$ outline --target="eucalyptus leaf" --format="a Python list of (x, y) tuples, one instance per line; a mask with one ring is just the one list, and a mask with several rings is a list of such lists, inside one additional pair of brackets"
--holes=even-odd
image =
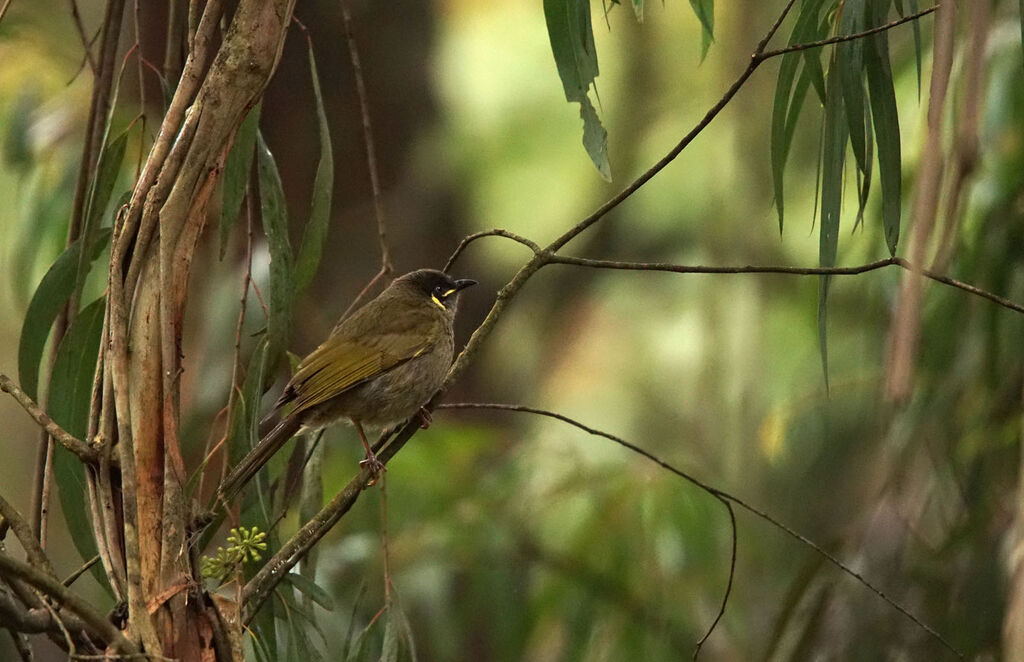
[(284, 578), (298, 590), (309, 597), (327, 611), (333, 611), (336, 607), (333, 599), (327, 591), (310, 579), (300, 574), (290, 572)]
[[(76, 437), (83, 438), (87, 435), (93, 383), (105, 310), (105, 298), (100, 298), (85, 307), (69, 327), (56, 352), (50, 383), (48, 413), (57, 424)], [(65, 521), (74, 544), (84, 562), (97, 554), (97, 547), (91, 525), (91, 517), (87, 509), (88, 500), (85, 470), (80, 459), (62, 446), (55, 445), (53, 462), (55, 479)], [(91, 570), (100, 585), (113, 595), (101, 566), (96, 563)]]
[[(18, 362), (20, 386), (31, 399), (38, 400), (39, 370), (43, 352), (52, 326), (76, 287), (76, 273), (84, 239), (80, 239), (68, 246), (51, 266), (38, 285), (25, 314), (19, 343)], [(88, 266), (101, 253), (110, 237), (110, 230), (104, 229), (97, 233), (97, 238), (86, 254)]]
[(260, 116), (261, 104), (256, 104), (247, 114), (240, 126), (225, 162), (221, 185), (222, 205), (219, 227), (219, 255), (222, 260), (225, 254), (228, 239), (241, 211), (241, 206), (249, 180)]
[[(839, 224), (842, 200), (844, 166), (848, 133), (842, 102), (842, 91), (837, 68), (832, 67), (829, 74), (826, 99), (822, 153), (821, 200), (819, 239), (819, 267), (835, 267), (837, 251)], [(821, 276), (819, 287), (818, 322), (819, 343), (826, 388), (828, 388), (827, 321), (827, 301), (830, 276)]]
[(553, 55), (567, 101), (579, 103), (584, 124), (584, 147), (595, 166), (603, 178), (610, 181), (610, 167), (607, 157), (607, 135), (588, 96), (589, 91), (599, 73), (598, 63), (590, 12), (590, 0), (544, 0), (544, 12)]
[(306, 289), (314, 277), (321, 258), (330, 218), (334, 179), (333, 149), (313, 49), (310, 43), (308, 51), (310, 71), (314, 94), (320, 144), (320, 156), (315, 175), (309, 220), (306, 225), (296, 261), (294, 281), (295, 293), (300, 293)]
[(270, 252), (270, 274), (269, 317), (267, 330), (269, 367), (272, 371), (284, 353), (287, 346), (291, 325), (291, 308), (293, 300), (294, 284), (293, 260), (288, 231), (286, 204), (279, 172), (273, 156), (259, 131), (257, 136), (258, 172), (262, 221)]
[(710, 47), (714, 40), (714, 0), (690, 0), (690, 5), (701, 24), (702, 32), (701, 59), (705, 58)]
[[(887, 247), (891, 255), (895, 255), (900, 231), (902, 174), (901, 163), (900, 131), (892, 73), (889, 60), (887, 33), (883, 32), (866, 38), (863, 52), (877, 151), (881, 189), (883, 230)], [(876, 13), (870, 25), (876, 25), (884, 13)], [(881, 12), (883, 3), (875, 1), (875, 12)]]

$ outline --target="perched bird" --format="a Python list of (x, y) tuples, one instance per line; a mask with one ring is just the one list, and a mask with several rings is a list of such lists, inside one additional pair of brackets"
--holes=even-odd
[(337, 324), (326, 341), (302, 360), (265, 422), (281, 414), (281, 420), (228, 475), (218, 490), (218, 499), (229, 502), (290, 438), (299, 432), (316, 430), (347, 418), (355, 426), (367, 455), (360, 465), (369, 464), (376, 475), (382, 468), (367, 440), (364, 427), (383, 428), (404, 421), (420, 410), (441, 385), (454, 356), (453, 324), (459, 292), (477, 282), (469, 279), (456, 280), (437, 270), (421, 269), (396, 278), (382, 293)]

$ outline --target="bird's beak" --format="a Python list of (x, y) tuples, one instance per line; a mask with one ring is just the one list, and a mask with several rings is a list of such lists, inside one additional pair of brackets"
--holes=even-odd
[(469, 287), (477, 284), (477, 281), (470, 279), (459, 279), (454, 282), (456, 291), (460, 291)]

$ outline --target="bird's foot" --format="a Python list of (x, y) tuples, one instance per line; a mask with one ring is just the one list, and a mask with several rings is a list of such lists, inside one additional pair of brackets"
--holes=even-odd
[(365, 459), (359, 462), (360, 468), (369, 468), (371, 475), (369, 480), (367, 486), (372, 486), (376, 483), (380, 476), (386, 472), (386, 466), (379, 460), (375, 454), (370, 451), (367, 455)]
[(428, 429), (432, 421), (432, 416), (431, 412), (424, 407), (421, 407), (418, 411), (418, 415), (420, 422), (419, 424), (421, 429)]

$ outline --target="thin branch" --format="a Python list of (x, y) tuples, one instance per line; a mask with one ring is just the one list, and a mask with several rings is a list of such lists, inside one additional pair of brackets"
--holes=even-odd
[(353, 70), (360, 110), (367, 161), (372, 191), (374, 211), (378, 229), (378, 236), (381, 255), (381, 270), (385, 276), (393, 271), (387, 239), (383, 200), (378, 169), (367, 94), (358, 50), (352, 27), (352, 20), (346, 0), (339, 0), (347, 45)]
[(712, 486), (670, 464), (656, 455), (622, 438), (591, 427), (574, 419), (552, 411), (520, 405), (491, 403), (448, 403), (439, 405), (437, 409), (477, 409), (511, 411), (539, 415), (561, 421), (595, 436), (603, 437), (633, 452), (642, 456), (720, 500), (729, 501), (768, 523), (814, 551), (844, 573), (852, 577), (892, 607), (901, 613), (960, 658), (965, 657), (937, 632), (858, 573), (817, 544), (766, 512), (725, 491)]
[(760, 60), (764, 60), (783, 55), (788, 53), (818, 48), (825, 46), (859, 39), (889, 30), (909, 22), (914, 21), (934, 12), (939, 8), (940, 4), (936, 5), (865, 31), (823, 39), (818, 41), (795, 44), (782, 48), (764, 52), (757, 56)]
[(456, 261), (471, 243), (481, 238), (493, 236), (497, 236), (510, 239), (530, 248), (536, 254), (543, 252), (538, 244), (529, 239), (504, 229), (498, 228), (470, 234), (461, 241), (445, 265), (443, 271), (448, 273)]
[[(32, 634), (46, 632), (55, 632), (59, 629), (51, 612), (43, 606), (35, 607), (26, 607), (20, 603), (2, 587), (0, 587), (0, 620), (5, 628), (12, 632), (27, 633)], [(78, 631), (86, 629), (80, 619), (73, 615), (65, 614), (63, 619), (71, 629)], [(40, 605), (46, 604), (40, 601)]]
[(96, 450), (86, 443), (67, 432), (57, 424), (7, 376), (0, 372), (0, 391), (8, 392), (39, 426), (49, 435), (85, 463), (95, 463), (98, 459), (98, 454)]
[(860, 265), (845, 267), (795, 267), (770, 265), (764, 266), (740, 266), (736, 267), (720, 266), (683, 265), (667, 263), (652, 263), (603, 260), (556, 255), (542, 252), (548, 264), (562, 264), (593, 268), (668, 272), (679, 273), (728, 274), (757, 274), (822, 275), (856, 275), (892, 266), (897, 266), (905, 270), (920, 274), (932, 280), (985, 299), (1005, 308), (1024, 314), (1024, 305), (956, 279), (913, 266), (909, 261), (900, 257), (887, 258)]
[(12, 1), (13, 0), (5, 0), (0, 8), (0, 23), (3, 19)]
[(62, 581), (62, 585), (69, 587), (82, 575), (93, 567), (93, 566), (102, 559), (99, 554), (97, 554), (87, 561), (70, 575)]
[(54, 570), (40, 543), (34, 535), (28, 523), (20, 513), (0, 495), (0, 514), (5, 520), (21, 544), (31, 565), (50, 576), (55, 577)]
[(139, 653), (133, 642), (129, 640), (107, 619), (93, 608), (90, 603), (67, 589), (57, 580), (34, 568), (5, 554), (0, 553), (0, 573), (20, 579), (53, 598), (58, 605), (66, 607), (83, 621), (90, 630), (118, 651), (129, 654)]
[[(72, 17), (82, 43), (85, 58), (94, 75), (97, 73), (97, 66), (91, 50), (91, 44), (85, 31), (81, 16), (78, 8), (76, 0), (69, 0)], [(2, 12), (0, 12), (0, 17), (2, 17)]]

